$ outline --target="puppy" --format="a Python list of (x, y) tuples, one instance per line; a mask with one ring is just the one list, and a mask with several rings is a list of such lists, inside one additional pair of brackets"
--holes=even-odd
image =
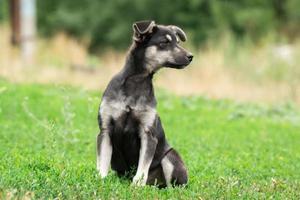
[(102, 178), (106, 177), (110, 167), (120, 175), (126, 175), (134, 171), (133, 184), (142, 186), (146, 184), (152, 185), (155, 184), (161, 187), (168, 186), (172, 184), (182, 185), (187, 183), (188, 179), (186, 167), (179, 155), (168, 143), (165, 136), (161, 121), (156, 110), (156, 100), (152, 80), (153, 76), (160, 68), (165, 67), (181, 69), (189, 65), (193, 58), (193, 55), (179, 45), (179, 41), (186, 41), (186, 36), (182, 29), (176, 26), (171, 25), (167, 26), (162, 25), (158, 25), (153, 21), (141, 21), (133, 24), (133, 42), (128, 54), (125, 65), (121, 71), (112, 78), (107, 87), (103, 95), (99, 110), (98, 120), (101, 131), (97, 137), (97, 169)]

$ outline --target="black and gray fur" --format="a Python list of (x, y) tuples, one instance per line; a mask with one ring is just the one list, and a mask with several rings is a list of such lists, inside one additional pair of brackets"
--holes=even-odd
[(178, 153), (167, 143), (161, 121), (156, 111), (156, 101), (152, 81), (153, 76), (156, 71), (163, 67), (167, 67), (181, 69), (190, 64), (193, 58), (192, 54), (187, 51), (179, 45), (179, 41), (186, 41), (186, 34), (178, 26), (170, 26), (156, 25), (154, 21), (141, 21), (133, 24), (134, 35), (133, 36), (133, 43), (129, 51), (124, 68), (110, 81), (103, 95), (98, 118), (101, 131), (97, 138), (97, 168), (101, 177), (107, 176), (110, 166), (120, 175), (126, 175), (129, 171), (134, 170), (133, 184), (137, 185), (156, 184), (163, 187), (173, 184), (186, 184), (188, 180), (186, 168)]

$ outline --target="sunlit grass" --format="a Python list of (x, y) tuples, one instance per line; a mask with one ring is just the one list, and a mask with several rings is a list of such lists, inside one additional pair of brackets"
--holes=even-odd
[(242, 104), (226, 100), (212, 100), (201, 97), (178, 97), (162, 91), (158, 91), (158, 111), (161, 116), (168, 140), (172, 146), (180, 152), (187, 166), (189, 174), (189, 185), (185, 188), (172, 188), (160, 190), (154, 187), (137, 188), (130, 186), (130, 180), (119, 178), (112, 172), (106, 180), (100, 180), (95, 169), (95, 139), (98, 132), (97, 117), (97, 110), (101, 95), (100, 92), (90, 91), (58, 85), (44, 86), (32, 84), (13, 84), (0, 79), (0, 198), (23, 198), (52, 199), (56, 198), (65, 199), (199, 199), (267, 199), (271, 198), (280, 199), (300, 199), (300, 171), (300, 115), (299, 108), (293, 104), (286, 104), (274, 106), (266, 106), (254, 104)]

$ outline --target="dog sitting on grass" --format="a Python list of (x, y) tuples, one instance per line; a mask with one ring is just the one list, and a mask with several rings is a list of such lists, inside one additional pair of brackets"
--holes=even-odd
[(128, 53), (125, 65), (121, 71), (112, 78), (103, 95), (99, 111), (98, 119), (101, 132), (97, 137), (97, 169), (102, 178), (106, 177), (110, 167), (120, 175), (125, 175), (133, 169), (135, 174), (133, 178), (133, 184), (141, 186), (148, 184), (163, 187), (175, 184), (176, 185), (187, 184), (188, 179), (186, 167), (179, 155), (168, 143), (165, 136), (161, 121), (156, 110), (156, 100), (152, 80), (153, 76), (160, 68), (165, 67), (182, 69), (189, 65), (193, 58), (193, 55), (179, 45), (179, 41), (186, 41), (186, 36), (182, 29), (176, 26), (171, 25), (167, 26), (162, 25), (158, 25), (153, 21), (141, 21), (133, 24), (133, 43)]

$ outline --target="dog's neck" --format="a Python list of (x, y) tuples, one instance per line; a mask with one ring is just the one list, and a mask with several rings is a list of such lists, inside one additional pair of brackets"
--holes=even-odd
[(136, 76), (143, 77), (147, 79), (152, 79), (153, 76), (156, 71), (152, 71), (148, 69), (153, 69), (156, 67), (148, 67), (149, 63), (147, 61), (146, 63), (145, 54), (145, 48), (139, 44), (133, 43), (131, 47), (127, 56), (126, 63), (123, 69), (123, 70), (126, 74), (126, 76)]
[(154, 72), (149, 72), (149, 70), (147, 70), (147, 64), (144, 57), (145, 52), (144, 48), (135, 44), (133, 44), (130, 49), (128, 53), (125, 65), (120, 73), (121, 77), (120, 81), (125, 94), (128, 93), (132, 98), (137, 99), (140, 97), (147, 97), (147, 101), (148, 100), (155, 103), (154, 90), (152, 82)]

